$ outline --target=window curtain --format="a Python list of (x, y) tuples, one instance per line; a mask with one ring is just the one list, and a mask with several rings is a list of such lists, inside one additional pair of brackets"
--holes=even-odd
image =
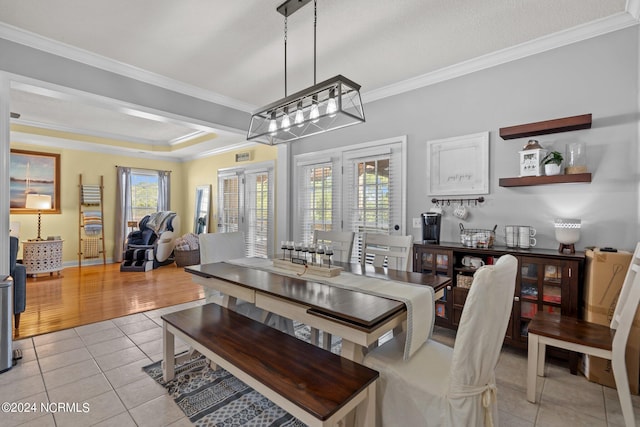
[(158, 171), (158, 211), (170, 211), (170, 171)]
[(128, 223), (129, 212), (131, 208), (131, 197), (130, 184), (131, 168), (117, 166), (117, 173), (116, 198), (115, 223), (115, 228), (114, 249), (113, 260), (116, 262), (122, 262), (126, 239), (128, 232), (127, 221)]

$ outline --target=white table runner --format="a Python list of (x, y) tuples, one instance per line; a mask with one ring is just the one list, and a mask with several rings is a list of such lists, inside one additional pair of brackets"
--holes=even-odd
[(434, 292), (433, 287), (371, 277), (344, 272), (334, 277), (323, 277), (310, 274), (308, 272), (301, 276), (290, 270), (274, 267), (271, 260), (262, 258), (242, 258), (231, 260), (225, 262), (237, 265), (255, 268), (287, 276), (301, 278), (315, 282), (357, 291), (364, 293), (388, 298), (403, 302), (407, 309), (407, 335), (403, 359), (408, 360), (413, 354), (431, 335), (435, 319), (434, 300)]

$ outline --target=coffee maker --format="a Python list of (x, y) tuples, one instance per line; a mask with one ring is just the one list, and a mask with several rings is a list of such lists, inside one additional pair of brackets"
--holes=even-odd
[(425, 212), (421, 214), (422, 218), (422, 223), (423, 239), (424, 243), (439, 244), (440, 240), (441, 217), (441, 213), (429, 212)]

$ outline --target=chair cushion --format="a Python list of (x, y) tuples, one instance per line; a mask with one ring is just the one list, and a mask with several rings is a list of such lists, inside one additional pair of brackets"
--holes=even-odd
[(430, 420), (431, 425), (446, 425), (447, 402), (446, 395), (449, 385), (449, 373), (453, 349), (436, 341), (430, 340), (423, 344), (407, 362), (403, 360), (405, 332), (369, 352), (365, 358), (363, 364), (381, 373), (377, 385), (378, 419), (382, 421), (382, 425), (399, 425), (414, 426), (425, 425), (425, 420)]

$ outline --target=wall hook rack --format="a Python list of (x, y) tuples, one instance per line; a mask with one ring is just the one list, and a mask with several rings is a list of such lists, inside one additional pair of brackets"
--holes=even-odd
[(459, 202), (462, 205), (465, 201), (469, 207), (473, 202), (475, 207), (480, 203), (482, 203), (486, 200), (481, 196), (477, 198), (448, 198), (444, 199), (432, 198), (430, 201), (438, 206), (444, 206), (446, 203), (446, 206), (450, 206), (451, 203)]

